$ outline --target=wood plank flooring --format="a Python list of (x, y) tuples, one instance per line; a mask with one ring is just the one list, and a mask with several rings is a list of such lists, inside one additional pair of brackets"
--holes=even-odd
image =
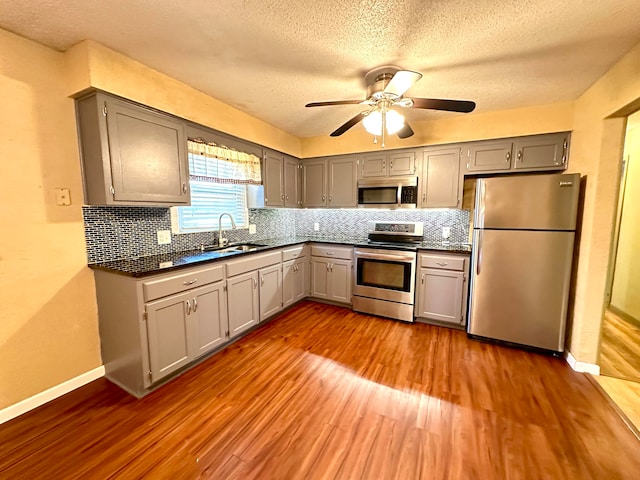
[(640, 327), (607, 309), (605, 312), (601, 343), (600, 359), (601, 375), (610, 376), (640, 383)]
[(595, 376), (593, 377), (604, 391), (627, 418), (635, 432), (637, 437), (640, 438), (640, 383), (633, 382), (617, 378), (605, 376)]
[(306, 301), (141, 400), (133, 399), (103, 378), (0, 426), (0, 479), (192, 479), (199, 478), (228, 479), (614, 479), (636, 478), (640, 468), (640, 444), (586, 374), (575, 373), (563, 360), (469, 340), (464, 332), (420, 324), (407, 324), (360, 314), (341, 308)]

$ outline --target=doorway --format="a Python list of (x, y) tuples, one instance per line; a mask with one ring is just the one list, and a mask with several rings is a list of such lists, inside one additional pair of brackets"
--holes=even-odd
[(599, 365), (602, 378), (599, 381), (638, 429), (640, 429), (640, 111), (628, 117), (624, 149), (623, 166), (611, 264), (607, 292), (607, 303), (602, 324)]

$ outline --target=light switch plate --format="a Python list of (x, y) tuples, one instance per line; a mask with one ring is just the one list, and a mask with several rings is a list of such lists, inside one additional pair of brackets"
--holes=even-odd
[(55, 189), (56, 201), (56, 205), (61, 206), (66, 206), (71, 205), (70, 192), (71, 191), (67, 188), (57, 188)]
[(158, 230), (157, 233), (157, 239), (158, 245), (169, 244), (171, 243), (171, 231), (169, 230)]
[(249, 230), (249, 234), (256, 234), (256, 225), (254, 224), (250, 224), (248, 230)]
[(320, 227), (318, 222), (314, 222), (314, 231), (319, 231)]

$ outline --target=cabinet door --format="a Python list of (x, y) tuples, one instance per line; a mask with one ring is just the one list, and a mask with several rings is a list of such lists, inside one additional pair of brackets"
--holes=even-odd
[(553, 169), (562, 169), (566, 168), (568, 140), (568, 134), (554, 134), (531, 137), (527, 137), (515, 140), (515, 158), (514, 169), (521, 170), (527, 169), (530, 170), (542, 169), (546, 170)]
[(327, 299), (330, 297), (329, 282), (329, 260), (321, 257), (312, 257), (311, 262), (311, 296), (314, 297)]
[(193, 340), (196, 349), (195, 353), (195, 357), (205, 354), (226, 341), (226, 335), (228, 328), (226, 293), (224, 289), (224, 282), (220, 281), (213, 284), (198, 288), (188, 292), (188, 296), (191, 297), (191, 307), (195, 316)]
[(284, 157), (282, 154), (267, 151), (264, 160), (264, 179), (263, 179), (265, 199), (265, 206), (274, 207), (283, 207), (285, 203), (283, 170), (284, 172)]
[(376, 153), (362, 156), (361, 161), (362, 164), (360, 174), (361, 178), (378, 177), (383, 177), (387, 176), (387, 154), (383, 153)]
[(330, 300), (342, 303), (351, 303), (351, 268), (352, 262), (346, 260), (332, 259), (329, 267), (330, 273), (329, 278)]
[(189, 326), (191, 310), (191, 302), (187, 305), (188, 294), (180, 294), (146, 304), (145, 309), (147, 316), (147, 328), (151, 381), (155, 382), (186, 365), (194, 358), (191, 335), (191, 330)]
[(423, 160), (421, 186), (422, 190), (421, 199), (421, 208), (434, 207), (460, 207), (461, 203), (461, 181), (459, 168), (460, 164), (460, 148), (448, 148), (450, 149), (426, 150), (423, 153)]
[(282, 310), (282, 288), (281, 265), (277, 264), (259, 271), (259, 280), (260, 286), (259, 290), (260, 304), (260, 322)]
[(297, 300), (295, 299), (297, 284), (296, 286), (297, 277), (295, 269), (295, 259), (282, 263), (283, 270), (282, 271), (282, 289), (283, 307), (285, 308), (292, 304)]
[(464, 325), (463, 313), (465, 276), (464, 272), (424, 268), (420, 268), (420, 281), (417, 291), (417, 316), (458, 325)]
[(299, 161), (290, 157), (285, 157), (284, 162), (284, 207), (300, 207), (300, 170)]
[(398, 152), (389, 154), (388, 171), (389, 176), (400, 176), (415, 175), (416, 171), (415, 162), (415, 152), (411, 151), (412, 152)]
[(230, 338), (233, 338), (244, 331), (258, 324), (259, 320), (258, 272), (249, 272), (244, 274), (232, 277), (227, 280), (227, 294), (228, 314)]
[(303, 162), (303, 206), (308, 207), (326, 207), (326, 161), (323, 159)]
[(505, 171), (511, 169), (512, 147), (512, 141), (505, 141), (503, 142), (484, 142), (471, 145), (468, 150), (467, 171), (472, 172), (497, 171)]
[(190, 203), (185, 130), (185, 125), (181, 121), (114, 99), (106, 98), (105, 102), (111, 175), (114, 202), (133, 202), (177, 205)]
[(308, 296), (309, 288), (308, 261), (306, 257), (295, 261), (294, 268), (294, 276), (295, 280), (294, 285), (294, 294), (293, 301), (296, 302), (305, 298)]
[(328, 160), (329, 189), (328, 204), (329, 207), (357, 207), (357, 166), (355, 158), (351, 157), (345, 158), (332, 158)]

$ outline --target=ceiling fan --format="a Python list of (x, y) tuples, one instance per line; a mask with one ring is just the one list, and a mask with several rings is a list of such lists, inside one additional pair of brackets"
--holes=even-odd
[(403, 98), (404, 93), (423, 76), (419, 73), (405, 70), (392, 66), (383, 66), (368, 72), (365, 76), (365, 82), (367, 86), (367, 98), (363, 100), (345, 100), (307, 103), (306, 107), (328, 106), (354, 104), (367, 105), (368, 109), (353, 117), (329, 135), (335, 137), (341, 135), (363, 120), (366, 131), (374, 135), (374, 143), (377, 142), (377, 136), (382, 136), (382, 146), (384, 147), (385, 130), (388, 134), (396, 133), (399, 138), (408, 138), (415, 133), (398, 110), (409, 108), (430, 109), (466, 113), (473, 111), (475, 107), (475, 102), (460, 100), (418, 98)]

